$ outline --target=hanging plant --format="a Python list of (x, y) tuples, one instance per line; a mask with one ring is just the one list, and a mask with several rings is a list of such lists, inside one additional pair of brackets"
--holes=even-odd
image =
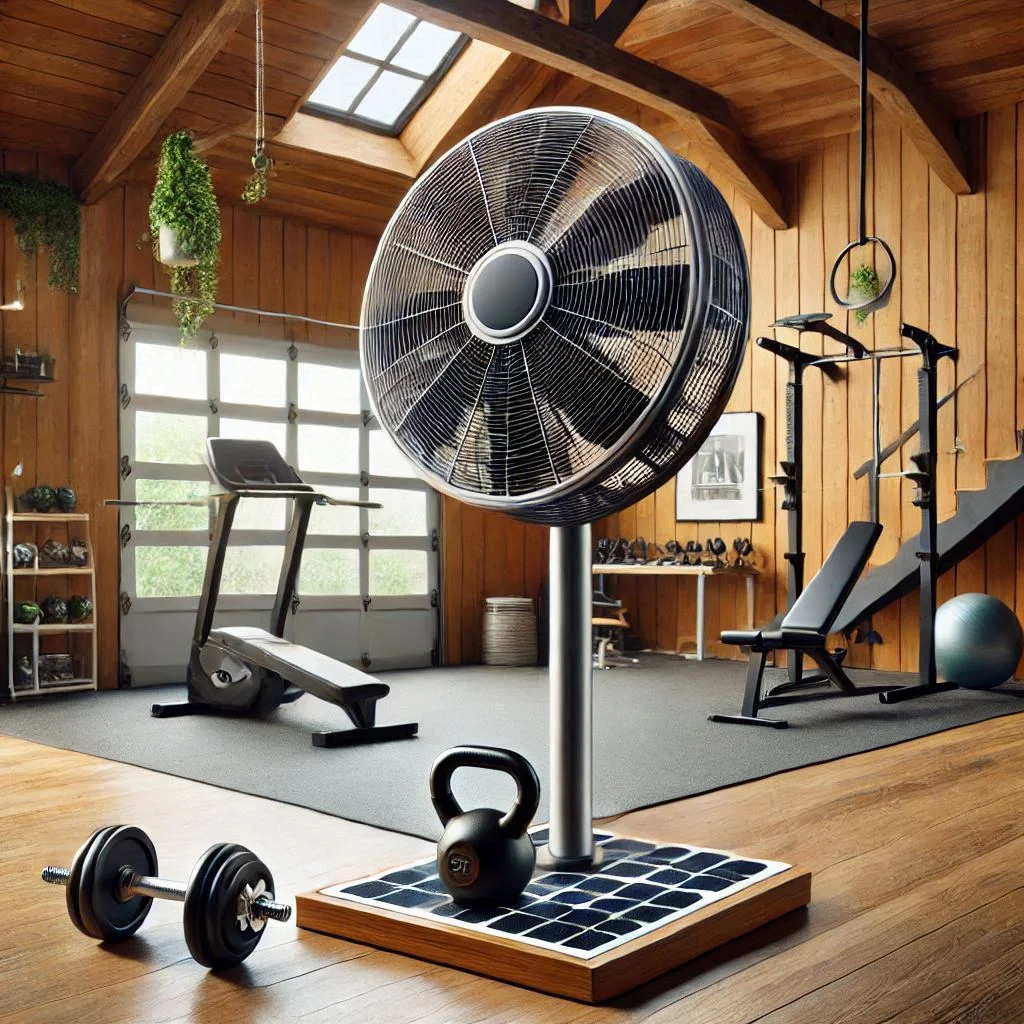
[[(866, 264), (862, 264), (852, 272), (850, 279), (849, 297), (848, 301), (860, 303), (877, 297), (880, 291), (880, 282), (876, 270)], [(859, 309), (854, 314), (858, 324), (863, 326), (871, 310)]]
[(268, 188), (268, 180), (272, 165), (272, 161), (265, 151), (265, 130), (263, 33), (262, 0), (257, 0), (255, 15), (255, 56), (256, 76), (255, 107), (256, 113), (254, 154), (251, 159), (253, 170), (241, 194), (243, 201), (250, 204), (255, 204), (265, 198)]
[(15, 237), (20, 248), (28, 256), (34, 256), (41, 245), (47, 250), (49, 258), (48, 283), (51, 288), (73, 294), (78, 292), (80, 253), (80, 206), (72, 190), (64, 186), (12, 172), (0, 173), (0, 216), (8, 216), (14, 221)]
[(157, 259), (168, 265), (172, 292), (185, 298), (175, 302), (174, 309), (183, 342), (189, 341), (207, 317), (213, 313), (218, 287), (218, 266), (221, 237), (220, 212), (208, 167), (194, 154), (192, 137), (187, 131), (172, 133), (164, 140), (157, 177), (150, 206), (151, 235)]

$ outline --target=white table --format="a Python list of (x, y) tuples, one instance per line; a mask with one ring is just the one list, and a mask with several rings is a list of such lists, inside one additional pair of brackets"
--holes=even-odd
[[(752, 566), (689, 566), (674, 564), (659, 565), (654, 563), (626, 564), (617, 563), (597, 563), (592, 566), (594, 576), (602, 577), (610, 575), (651, 576), (662, 575), (692, 577), (696, 578), (696, 655), (686, 655), (700, 661), (705, 659), (705, 584), (708, 577), (734, 577), (741, 576), (745, 579), (747, 606), (748, 628), (754, 629), (755, 599), (754, 583), (758, 570)], [(599, 584), (603, 590), (603, 581)]]

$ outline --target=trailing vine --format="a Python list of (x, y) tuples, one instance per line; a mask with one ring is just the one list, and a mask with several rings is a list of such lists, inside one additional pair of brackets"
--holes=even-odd
[(79, 284), (81, 219), (78, 199), (70, 188), (14, 172), (0, 173), (0, 216), (8, 216), (14, 221), (15, 237), (20, 248), (26, 255), (34, 256), (42, 246), (49, 255), (48, 284), (53, 289), (73, 294), (77, 293)]
[(198, 261), (196, 265), (169, 267), (172, 293), (189, 297), (175, 302), (174, 308), (183, 343), (191, 339), (207, 317), (213, 313), (219, 282), (218, 267), (221, 236), (220, 210), (213, 188), (209, 169), (194, 153), (192, 136), (186, 130), (170, 134), (163, 142), (159, 168), (150, 207), (150, 223), (153, 242), (157, 247), (161, 224), (176, 230), (180, 249), (187, 256)]

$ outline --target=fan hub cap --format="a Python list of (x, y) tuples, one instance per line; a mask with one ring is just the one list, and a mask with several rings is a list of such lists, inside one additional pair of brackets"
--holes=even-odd
[(541, 320), (549, 305), (553, 288), (553, 274), (550, 262), (544, 252), (536, 246), (524, 241), (512, 241), (498, 244), (480, 258), (469, 273), (463, 293), (463, 310), (467, 324), (475, 336), (492, 344), (508, 344), (525, 336)]

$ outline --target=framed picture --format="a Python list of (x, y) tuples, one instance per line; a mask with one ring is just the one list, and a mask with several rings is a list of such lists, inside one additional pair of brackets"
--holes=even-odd
[(760, 413), (724, 413), (697, 453), (677, 475), (676, 498), (676, 521), (757, 521), (760, 517)]

